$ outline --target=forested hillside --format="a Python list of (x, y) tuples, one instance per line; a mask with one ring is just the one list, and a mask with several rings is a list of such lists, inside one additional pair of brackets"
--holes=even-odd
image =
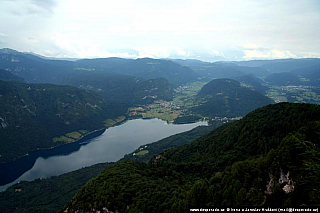
[(263, 94), (269, 89), (268, 86), (263, 85), (263, 81), (260, 79), (251, 74), (247, 74), (247, 75), (240, 76), (232, 78), (233, 79), (240, 82), (241, 83), (245, 86), (252, 89), (262, 93)]
[(320, 201), (319, 187), (320, 161), (319, 139), (320, 121), (320, 105), (282, 103), (261, 108), (249, 114), (241, 120), (220, 127), (214, 130), (208, 135), (184, 146), (171, 149), (155, 157), (147, 163), (141, 163), (133, 161), (125, 161), (114, 164), (84, 186), (64, 209), (70, 212), (81, 210), (87, 211), (107, 209), (112, 211), (141, 212), (184, 212), (192, 206), (287, 206), (318, 205)]
[(69, 77), (64, 80), (64, 84), (75, 86), (87, 90), (91, 90), (101, 94), (105, 98), (108, 100), (122, 103), (133, 104), (143, 104), (150, 103), (156, 100), (164, 100), (168, 101), (172, 100), (173, 95), (173, 91), (170, 84), (166, 79), (162, 78), (146, 80), (140, 78), (127, 75), (109, 73), (98, 71), (93, 71), (89, 72), (85, 71), (78, 71), (77, 73)]
[(0, 69), (0, 80), (5, 81), (14, 81), (21, 82), (25, 82), (23, 78), (18, 77), (11, 73), (5, 70)]
[(269, 104), (273, 103), (273, 101), (259, 92), (253, 90), (245, 87), (242, 87), (239, 82), (231, 79), (216, 79), (211, 81), (207, 84), (198, 92), (197, 97), (198, 106), (194, 106), (191, 111), (197, 114), (201, 114), (202, 116), (219, 117), (232, 117), (243, 116), (255, 109)]
[(8, 49), (2, 49), (0, 52), (0, 69), (4, 69), (10, 73), (15, 75), (16, 79), (20, 77), (31, 83), (45, 83), (75, 86), (83, 89), (90, 90), (100, 93), (106, 100), (132, 104), (144, 104), (152, 102), (155, 100), (164, 100), (168, 101), (172, 100), (173, 92), (172, 87), (180, 86), (186, 83), (195, 81), (198, 77), (190, 68), (184, 67), (171, 61), (150, 59), (137, 59), (137, 60), (117, 58), (91, 59), (86, 59), (75, 61), (50, 60), (41, 58), (34, 55), (23, 53)]
[(59, 86), (47, 84), (30, 84), (0, 81), (0, 132), (1, 136), (0, 151), (0, 162), (6, 162), (25, 154), (34, 149), (48, 148), (76, 140), (89, 132), (97, 129), (104, 128), (104, 120), (108, 118), (113, 118), (126, 113), (127, 108), (125, 105), (112, 103), (105, 100), (98, 94), (73, 87), (67, 86)]
[(96, 176), (108, 166), (113, 164), (111, 163), (103, 163), (99, 164), (96, 164), (89, 167), (82, 168), (78, 170), (60, 175), (61, 176), (55, 176), (48, 178), (37, 179), (33, 181), (22, 181), (9, 188), (4, 192), (0, 192), (0, 211), (9, 213), (18, 212), (30, 212), (34, 213), (39, 212), (45, 212), (49, 213), (56, 212), (64, 206), (88, 180)]

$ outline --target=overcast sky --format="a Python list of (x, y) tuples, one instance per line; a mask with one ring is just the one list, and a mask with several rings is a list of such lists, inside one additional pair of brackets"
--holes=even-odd
[(320, 57), (320, 0), (157, 0), (0, 0), (0, 48), (10, 48), (24, 52), (32, 52), (51, 57), (78, 58), (115, 57), (136, 58), (142, 57), (165, 58), (190, 58), (208, 61), (227, 60), (240, 60), (286, 58)]

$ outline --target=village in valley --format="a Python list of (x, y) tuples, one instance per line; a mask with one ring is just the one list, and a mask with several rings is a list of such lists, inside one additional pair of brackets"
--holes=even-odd
[(193, 114), (190, 109), (198, 104), (195, 97), (197, 93), (202, 87), (206, 83), (202, 82), (194, 82), (194, 83), (179, 87), (175, 89), (175, 95), (172, 101), (166, 101), (162, 100), (156, 101), (152, 104), (144, 105), (133, 107), (128, 110), (128, 114), (130, 118), (158, 118), (166, 121), (169, 123), (175, 123), (176, 118), (192, 118), (193, 119), (185, 119), (186, 123), (199, 121), (200, 120), (206, 120), (209, 124), (213, 122), (226, 123), (237, 120), (239, 120), (243, 117), (236, 117), (232, 118), (224, 117), (215, 117), (211, 118), (202, 116), (197, 114)]

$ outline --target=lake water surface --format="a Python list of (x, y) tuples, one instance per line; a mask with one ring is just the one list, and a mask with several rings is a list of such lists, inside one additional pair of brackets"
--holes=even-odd
[(54, 156), (43, 155), (39, 154), (32, 168), (10, 183), (0, 187), (0, 191), (4, 190), (15, 183), (24, 180), (30, 181), (39, 178), (44, 178), (62, 174), (95, 164), (105, 162), (114, 162), (119, 160), (126, 154), (132, 152), (141, 145), (157, 141), (172, 135), (187, 131), (201, 125), (207, 125), (207, 122), (200, 122), (189, 124), (176, 125), (172, 124), (168, 124), (164, 121), (157, 119), (137, 119), (135, 120), (130, 120), (121, 125), (109, 128), (104, 133), (99, 136), (80, 143), (78, 150), (70, 153), (64, 153), (64, 155), (59, 155), (51, 154)]

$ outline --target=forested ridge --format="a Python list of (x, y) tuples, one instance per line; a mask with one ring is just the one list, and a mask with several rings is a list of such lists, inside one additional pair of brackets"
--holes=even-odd
[(192, 112), (203, 116), (218, 117), (232, 117), (243, 116), (252, 111), (258, 108), (270, 104), (275, 102), (258, 91), (257, 91), (241, 86), (240, 82), (232, 79), (215, 79), (204, 85), (197, 95), (197, 105), (191, 108)]
[(154, 156), (148, 163), (132, 161), (125, 161), (114, 164), (86, 184), (64, 209), (70, 212), (81, 210), (87, 211), (107, 209), (112, 211), (137, 212), (184, 212), (193, 206), (289, 206), (318, 205), (320, 201), (319, 179), (320, 165), (319, 135), (320, 129), (320, 105), (283, 103), (264, 107), (254, 111), (241, 120), (219, 127), (206, 136), (186, 145), (168, 150), (159, 155)]
[[(113, 118), (125, 114), (127, 109), (126, 105), (108, 102), (99, 94), (69, 86), (62, 86), (47, 84), (30, 84), (14, 82), (0, 81), (0, 132), (1, 136), (0, 151), (0, 162), (4, 162), (9, 161), (26, 154), (30, 151), (39, 148), (48, 148), (60, 145), (76, 138), (91, 131), (104, 128), (104, 119)], [(71, 138), (58, 138), (62, 135), (70, 133), (78, 130), (75, 136), (71, 136)]]

